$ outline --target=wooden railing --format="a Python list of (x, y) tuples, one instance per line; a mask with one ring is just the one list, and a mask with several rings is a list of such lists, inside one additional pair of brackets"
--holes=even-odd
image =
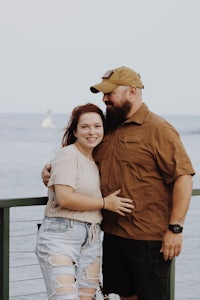
[[(10, 264), (9, 260), (10, 256), (10, 208), (15, 207), (26, 206), (45, 205), (47, 201), (47, 197), (39, 197), (35, 198), (29, 198), (7, 199), (0, 199), (0, 300), (9, 300), (9, 268)], [(175, 288), (175, 260), (172, 265), (171, 272), (171, 279), (170, 296), (169, 300), (174, 300)], [(192, 195), (193, 196), (200, 196), (200, 189), (194, 189)]]

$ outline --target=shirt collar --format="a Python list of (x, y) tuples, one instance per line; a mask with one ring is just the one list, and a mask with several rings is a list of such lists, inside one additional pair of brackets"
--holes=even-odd
[(149, 111), (148, 106), (144, 103), (142, 103), (142, 104), (138, 110), (124, 122), (127, 123), (131, 123), (131, 122), (139, 124), (143, 124), (147, 114)]

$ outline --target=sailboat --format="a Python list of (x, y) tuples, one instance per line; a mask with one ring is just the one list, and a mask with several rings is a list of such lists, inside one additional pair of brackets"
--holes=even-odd
[(48, 110), (46, 114), (46, 116), (43, 120), (41, 126), (44, 128), (53, 128), (55, 127), (55, 123), (54, 125), (51, 115), (51, 110)]

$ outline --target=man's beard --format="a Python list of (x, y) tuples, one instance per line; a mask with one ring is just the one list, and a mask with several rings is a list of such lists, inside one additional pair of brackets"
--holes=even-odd
[(119, 126), (126, 120), (127, 116), (131, 109), (131, 103), (127, 101), (128, 102), (124, 103), (121, 107), (116, 107), (109, 105), (106, 109), (106, 122), (105, 131), (106, 133), (110, 133), (117, 129), (118, 125)]

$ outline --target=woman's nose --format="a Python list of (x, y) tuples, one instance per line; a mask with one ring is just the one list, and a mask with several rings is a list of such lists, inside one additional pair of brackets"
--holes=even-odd
[(89, 133), (92, 134), (94, 133), (94, 127), (90, 127), (89, 129)]

